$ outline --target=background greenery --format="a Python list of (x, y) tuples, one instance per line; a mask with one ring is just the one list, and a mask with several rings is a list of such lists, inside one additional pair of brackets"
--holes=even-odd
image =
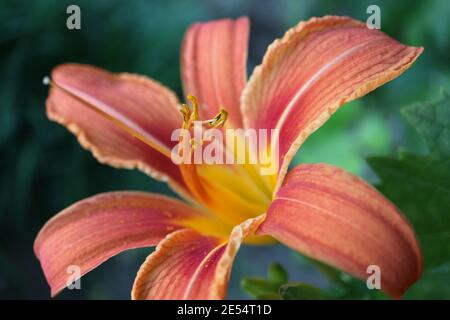
[[(428, 152), (423, 140), (400, 113), (401, 108), (418, 102), (438, 99), (440, 87), (450, 88), (450, 1), (356, 1), (271, 0), (107, 1), (74, 1), (48, 0), (34, 1), (0, 0), (0, 287), (0, 298), (49, 298), (49, 290), (32, 249), (33, 240), (39, 229), (52, 215), (73, 202), (96, 193), (112, 190), (133, 189), (170, 193), (167, 187), (136, 171), (117, 170), (98, 164), (65, 129), (47, 120), (44, 105), (48, 89), (42, 85), (42, 79), (55, 65), (65, 62), (84, 62), (115, 71), (135, 72), (150, 76), (172, 88), (181, 96), (178, 55), (182, 36), (188, 25), (196, 21), (244, 15), (250, 16), (252, 24), (248, 73), (260, 62), (267, 45), (299, 21), (327, 14), (347, 15), (365, 21), (367, 5), (374, 4), (380, 5), (383, 31), (406, 44), (426, 47), (425, 51), (412, 68), (398, 79), (342, 109), (304, 145), (295, 159), (295, 163), (323, 161), (341, 166), (374, 182), (403, 209), (412, 211), (410, 202), (405, 203), (391, 191), (401, 189), (404, 184), (390, 186), (383, 176), (383, 168), (407, 160), (395, 158), (399, 149), (407, 149), (411, 155), (405, 157), (420, 157)], [(322, 273), (304, 258), (280, 246), (268, 247), (245, 247), (238, 255), (229, 292), (229, 298), (246, 298), (239, 285), (242, 277), (265, 275), (270, 262), (278, 261), (287, 269), (290, 281), (301, 281), (323, 288), (330, 287), (333, 272)], [(122, 254), (106, 263), (82, 279), (82, 290), (67, 290), (57, 298), (128, 298), (136, 271), (151, 249), (141, 249)], [(450, 266), (441, 266), (428, 276), (442, 284), (438, 293), (429, 281), (415, 288), (412, 297), (450, 297), (448, 289)], [(71, 31), (66, 28), (66, 7), (72, 3), (81, 7), (82, 29)], [(433, 156), (433, 160), (410, 160), (416, 167), (405, 174), (407, 178), (422, 168), (424, 177), (429, 174), (428, 168), (448, 162)], [(427, 191), (438, 189), (446, 182), (448, 192), (448, 170), (443, 165), (439, 181)], [(450, 203), (445, 193), (439, 198), (445, 208)], [(382, 180), (369, 167), (364, 158), (374, 157), (369, 161)], [(429, 201), (430, 197), (424, 196), (421, 203)], [(440, 277), (443, 271), (447, 278)]]

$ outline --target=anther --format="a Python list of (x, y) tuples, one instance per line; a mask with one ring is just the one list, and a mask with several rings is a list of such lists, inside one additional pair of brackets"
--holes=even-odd
[[(186, 96), (189, 101), (190, 99), (192, 109), (186, 104), (182, 104), (180, 110), (183, 120), (183, 128), (189, 129), (193, 126), (194, 122), (198, 120), (199, 114), (198, 101), (196, 97), (190, 94)], [(220, 111), (214, 118), (201, 121), (199, 121), (203, 124), (208, 126), (212, 128), (222, 128), (224, 125), (228, 117), (228, 112), (222, 108)]]
[(190, 94), (187, 97), (191, 102), (193, 109), (193, 111), (191, 117), (194, 117), (194, 121), (198, 119), (198, 102), (196, 97)]
[(228, 117), (228, 113), (226, 110), (222, 109), (221, 109), (219, 113), (213, 118), (209, 120), (206, 120), (207, 125), (213, 128), (222, 128), (225, 123)]
[(189, 108), (186, 104), (182, 104), (182, 106), (180, 110), (181, 113), (183, 118), (183, 124), (187, 124), (189, 121), (189, 120), (191, 113)]

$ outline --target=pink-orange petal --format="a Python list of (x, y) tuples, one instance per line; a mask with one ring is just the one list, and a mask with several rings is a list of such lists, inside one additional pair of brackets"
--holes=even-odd
[[(92, 66), (73, 64), (64, 64), (56, 67), (52, 72), (52, 81), (57, 87), (51, 87), (46, 104), (48, 118), (65, 126), (76, 135), (81, 145), (92, 152), (99, 161), (119, 168), (137, 168), (157, 179), (166, 181), (177, 191), (184, 195), (188, 194), (178, 168), (170, 159), (170, 151), (177, 142), (171, 140), (172, 131), (180, 126), (181, 117), (177, 107), (178, 102), (174, 93), (160, 84), (146, 77), (129, 74), (114, 74)], [(124, 124), (145, 139), (145, 143), (116, 123)]]
[(67, 286), (66, 282), (69, 277), (68, 267), (72, 265), (78, 266), (82, 275), (93, 269), (111, 257), (125, 250), (140, 247), (154, 246), (164, 237), (175, 230), (182, 228), (185, 221), (203, 216), (196, 209), (181, 202), (161, 195), (139, 192), (111, 192), (94, 196), (77, 202), (59, 213), (47, 222), (38, 235), (35, 241), (34, 248), (35, 253), (40, 262), (53, 296)]
[(279, 129), (279, 175), (276, 189), (280, 187), (288, 168), (290, 161), (306, 138), (317, 129), (343, 104), (364, 95), (398, 76), (412, 65), (422, 51), (422, 48), (408, 47), (387, 36), (380, 31), (368, 29), (365, 24), (347, 17), (326, 16), (321, 18), (313, 18), (306, 22), (302, 22), (287, 32), (283, 37), (270, 45), (264, 57), (262, 64), (255, 69), (243, 92), (242, 107), (244, 126), (250, 128)]
[(158, 299), (165, 300), (188, 299), (225, 299), (227, 286), (234, 258), (244, 238), (252, 234), (264, 217), (260, 217), (247, 220), (233, 229), (228, 240), (204, 235), (192, 230), (186, 229), (176, 231), (165, 238), (158, 246), (155, 252), (150, 254), (139, 270), (133, 287), (132, 294), (132, 299)]
[(367, 268), (371, 265), (379, 266), (381, 271), (381, 289), (397, 299), (419, 278), (422, 268), (422, 256), (413, 229), (397, 208), (375, 189), (361, 179), (334, 166), (323, 164), (299, 165), (288, 174), (285, 181), (268, 210), (266, 219), (257, 232), (259, 234), (270, 235), (292, 248), (306, 255), (336, 267), (356, 277), (363, 279), (368, 279)]
[(192, 94), (198, 98), (200, 105), (200, 119), (213, 118), (223, 106), (229, 113), (228, 123), (235, 127), (241, 127), (242, 123), (240, 107), (240, 98), (242, 90), (246, 82), (246, 69), (249, 29), (249, 21), (247, 17), (242, 17), (236, 20), (226, 19), (194, 24), (190, 27), (185, 36), (181, 53), (181, 70), (185, 95)]

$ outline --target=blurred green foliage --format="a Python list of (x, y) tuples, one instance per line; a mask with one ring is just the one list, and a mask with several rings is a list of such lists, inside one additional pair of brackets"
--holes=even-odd
[(450, 96), (444, 91), (442, 97), (427, 103), (419, 103), (403, 109), (405, 115), (419, 132), (424, 139), (429, 152), (425, 155), (414, 155), (402, 150), (397, 157), (374, 157), (369, 159), (369, 163), (382, 180), (379, 189), (401, 209), (414, 227), (423, 251), (425, 266), (424, 276), (407, 293), (407, 297), (418, 298), (450, 299), (450, 182)]
[[(415, 131), (404, 123), (399, 114), (400, 107), (436, 96), (439, 87), (449, 85), (450, 19), (450, 2), (445, 0), (427, 1), (283, 0), (258, 0), (178, 0), (132, 1), (0, 0), (0, 213), (0, 298), (49, 298), (49, 291), (32, 249), (33, 240), (40, 227), (54, 214), (73, 202), (96, 193), (112, 190), (131, 189), (145, 190), (173, 194), (164, 184), (156, 182), (136, 171), (117, 170), (98, 164), (65, 129), (47, 120), (44, 107), (47, 90), (42, 84), (42, 79), (57, 63), (78, 62), (91, 64), (114, 71), (127, 71), (151, 76), (181, 94), (178, 56), (183, 34), (188, 25), (196, 21), (250, 15), (252, 26), (249, 59), (249, 70), (259, 63), (268, 44), (298, 21), (327, 14), (347, 15), (363, 20), (367, 18), (366, 9), (369, 4), (378, 4), (381, 9), (383, 31), (406, 44), (425, 47), (425, 52), (412, 69), (393, 82), (341, 110), (303, 146), (295, 162), (312, 162), (323, 161), (339, 165), (367, 178), (375, 178), (363, 160), (368, 155), (388, 155), (401, 146), (420, 153), (425, 148)], [(61, 298), (128, 298), (134, 275), (150, 249), (143, 249), (120, 255), (83, 278), (81, 292), (63, 292)], [(232, 277), (263, 275), (271, 257), (258, 254), (249, 263), (240, 253)], [(283, 252), (283, 262), (293, 271), (293, 279), (313, 283), (323, 283), (323, 277), (304, 268), (299, 272), (295, 259), (277, 246), (270, 253)], [(82, 29), (70, 31), (66, 27), (66, 9), (72, 3), (81, 7)], [(230, 297), (243, 297), (235, 280), (230, 286)], [(246, 256), (260, 249), (244, 248)], [(439, 277), (439, 269), (432, 276)]]
[(289, 278), (288, 274), (284, 267), (277, 263), (272, 263), (269, 267), (267, 273), (267, 278), (259, 277), (246, 277), (242, 279), (241, 284), (243, 290), (249, 295), (259, 300), (318, 300), (327, 298), (327, 294), (319, 288), (302, 282), (288, 282)]
[(245, 292), (256, 299), (262, 300), (267, 299), (272, 300), (276, 299), (281, 299), (279, 291), (279, 287), (287, 283), (288, 281), (288, 273), (280, 264), (276, 263), (272, 263), (268, 268), (267, 274), (266, 278), (260, 277), (246, 277), (242, 279), (241, 284), (242, 287)]

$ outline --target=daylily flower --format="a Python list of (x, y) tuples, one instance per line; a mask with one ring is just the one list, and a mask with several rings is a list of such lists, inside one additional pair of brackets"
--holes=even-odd
[(333, 266), (356, 277), (366, 279), (368, 265), (380, 266), (382, 290), (397, 299), (421, 276), (422, 256), (413, 229), (395, 206), (370, 185), (352, 174), (328, 164), (301, 164), (287, 173), (290, 161), (304, 141), (344, 103), (362, 96), (396, 77), (412, 65), (423, 49), (404, 45), (376, 30), (369, 30), (364, 23), (345, 17), (327, 16), (300, 23), (270, 45), (261, 63), (246, 82), (246, 61), (250, 21), (246, 17), (193, 24), (186, 32), (181, 51), (182, 78), (185, 92), (198, 98), (198, 119), (211, 119), (225, 106), (229, 116), (225, 125), (229, 128), (279, 129), (279, 168), (277, 174), (270, 176), (259, 175), (258, 165), (174, 165), (169, 152), (177, 142), (170, 139), (172, 131), (186, 124), (186, 116), (194, 112), (188, 107), (183, 107), (183, 121), (180, 115), (180, 105), (174, 93), (154, 80), (131, 74), (113, 74), (87, 65), (67, 64), (57, 66), (51, 73), (51, 86), (46, 106), (49, 119), (66, 126), (99, 161), (118, 168), (137, 168), (156, 179), (166, 181), (184, 200), (143, 192), (109, 192), (79, 201), (56, 215), (40, 231), (34, 247), (54, 296), (66, 286), (68, 266), (78, 265), (83, 275), (118, 253), (132, 248), (157, 246), (142, 265), (135, 280), (131, 294), (133, 299), (224, 299), (234, 258), (241, 243), (266, 244), (276, 240), (303, 254)]

